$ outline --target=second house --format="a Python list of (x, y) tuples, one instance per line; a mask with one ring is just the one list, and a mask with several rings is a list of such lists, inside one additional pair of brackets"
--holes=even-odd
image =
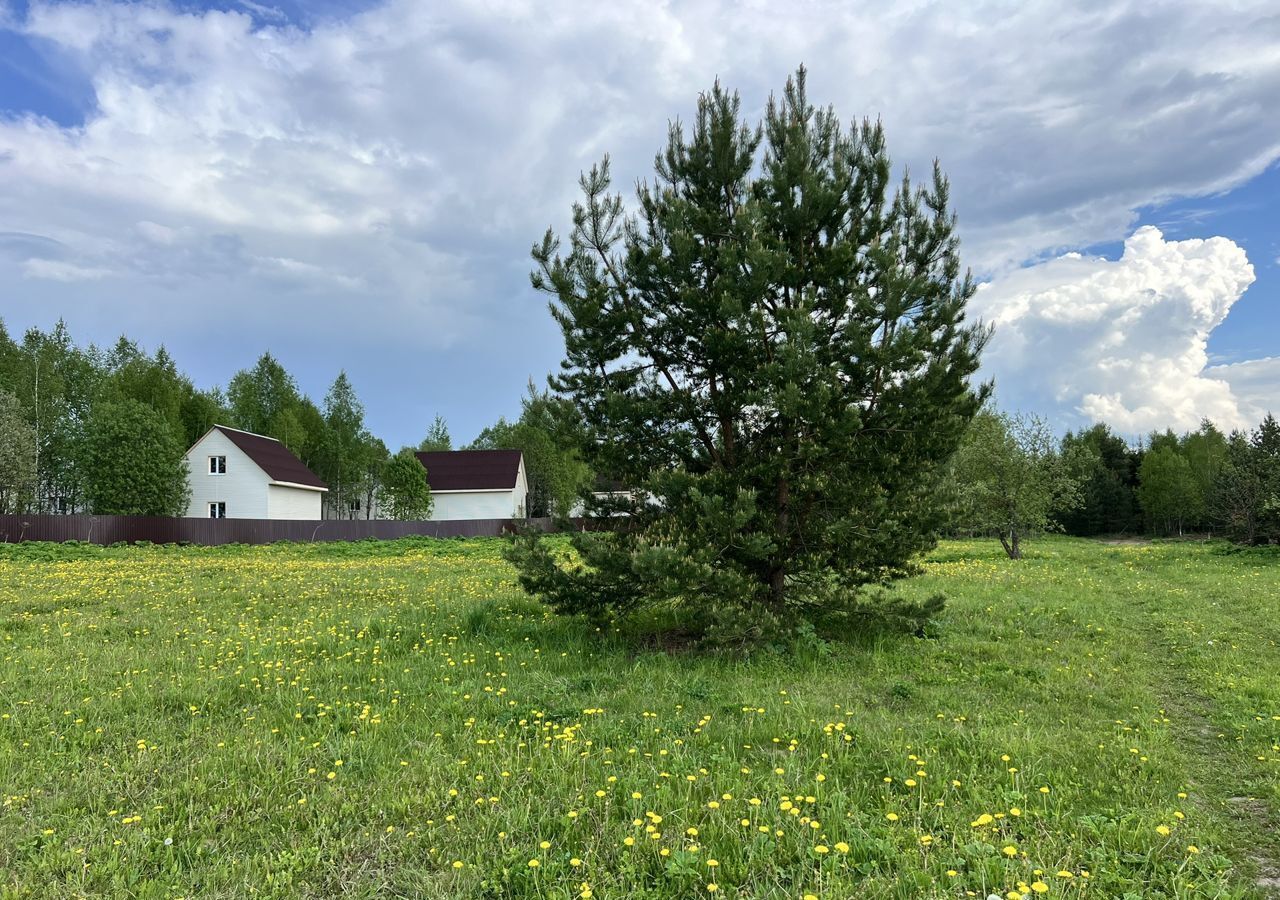
[(425, 468), (434, 503), (431, 519), (438, 520), (525, 518), (526, 514), (528, 489), (522, 452), (518, 450), (460, 450), (420, 452), (416, 454)]

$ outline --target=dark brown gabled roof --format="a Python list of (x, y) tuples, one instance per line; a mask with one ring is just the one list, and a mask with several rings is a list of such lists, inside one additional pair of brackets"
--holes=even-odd
[(219, 425), (213, 427), (222, 433), (241, 450), (274, 481), (327, 489), (327, 485), (305, 466), (297, 456), (278, 440), (264, 436)]
[(416, 456), (427, 470), (428, 482), (432, 491), (513, 489), (516, 485), (521, 459), (521, 450), (461, 450), (418, 452)]

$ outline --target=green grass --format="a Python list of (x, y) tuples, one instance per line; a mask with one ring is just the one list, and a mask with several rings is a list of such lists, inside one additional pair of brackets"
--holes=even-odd
[(519, 592), (494, 540), (213, 548), (0, 547), (0, 897), (537, 897), (656, 898), (727, 897), (1207, 897), (1263, 896), (1280, 854), (1280, 555), (1183, 542), (1120, 547), (1065, 539), (1033, 543), (1024, 563), (1007, 562), (991, 542), (945, 543), (903, 592), (950, 597), (935, 637), (864, 640), (752, 656), (661, 653), (550, 615)]

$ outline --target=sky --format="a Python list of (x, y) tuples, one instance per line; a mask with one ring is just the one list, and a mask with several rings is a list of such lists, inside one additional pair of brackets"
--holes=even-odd
[(1061, 430), (1104, 420), (1129, 436), (1157, 428), (1193, 429), (1205, 415), (1226, 427), (1249, 426), (1280, 405), (1280, 21), (1274, 2), (840, 2), (479, 0), (459, 3), (232, 0), (217, 2), (0, 2), (0, 317), (13, 335), (65, 319), (78, 342), (108, 344), (123, 332), (152, 350), (163, 343), (200, 387), (218, 386), (270, 349), (317, 401), (343, 368), (365, 402), (368, 426), (391, 446), (416, 442), (438, 412), (463, 442), (501, 415), (515, 416), (527, 383), (555, 370), (564, 350), (543, 298), (529, 287), (529, 248), (549, 226), (567, 231), (579, 173), (608, 153), (623, 193), (650, 172), (670, 120), (691, 118), (698, 94), (719, 80), (742, 93), (744, 114), (755, 120), (799, 63), (808, 67), (810, 97), (846, 119), (881, 118), (896, 165), (925, 175), (936, 157), (951, 180), (965, 260), (982, 283), (970, 313), (996, 327), (982, 366), (1004, 408), (1039, 413)]

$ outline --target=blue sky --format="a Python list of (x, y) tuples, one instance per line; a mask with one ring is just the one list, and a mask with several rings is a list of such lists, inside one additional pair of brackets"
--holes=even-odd
[(562, 347), (543, 300), (528, 289), (528, 248), (548, 225), (566, 228), (578, 173), (608, 151), (621, 187), (646, 174), (671, 117), (689, 117), (697, 94), (718, 77), (741, 91), (747, 115), (756, 116), (798, 62), (808, 65), (813, 99), (833, 103), (843, 117), (881, 116), (896, 160), (920, 172), (936, 155), (951, 178), (967, 260), (987, 283), (973, 309), (998, 327), (985, 367), (1005, 405), (1046, 414), (1061, 429), (1104, 417), (1126, 433), (1194, 425), (1203, 414), (1235, 426), (1280, 406), (1280, 134), (1273, 126), (1280, 108), (1280, 21), (1265, 4), (1105, 3), (1066, 11), (1054, 4), (807, 3), (778, 10), (717, 0), (665, 6), (627, 0), (605, 6), (563, 2), (421, 3), (253, 2), (0, 2), (0, 316), (12, 333), (65, 318), (78, 340), (109, 343), (122, 331), (152, 347), (164, 343), (202, 387), (221, 383), (270, 348), (318, 400), (340, 367), (348, 371), (366, 403), (370, 426), (392, 446), (415, 440), (438, 411), (464, 441), (498, 416), (515, 414), (525, 383), (555, 369)]

